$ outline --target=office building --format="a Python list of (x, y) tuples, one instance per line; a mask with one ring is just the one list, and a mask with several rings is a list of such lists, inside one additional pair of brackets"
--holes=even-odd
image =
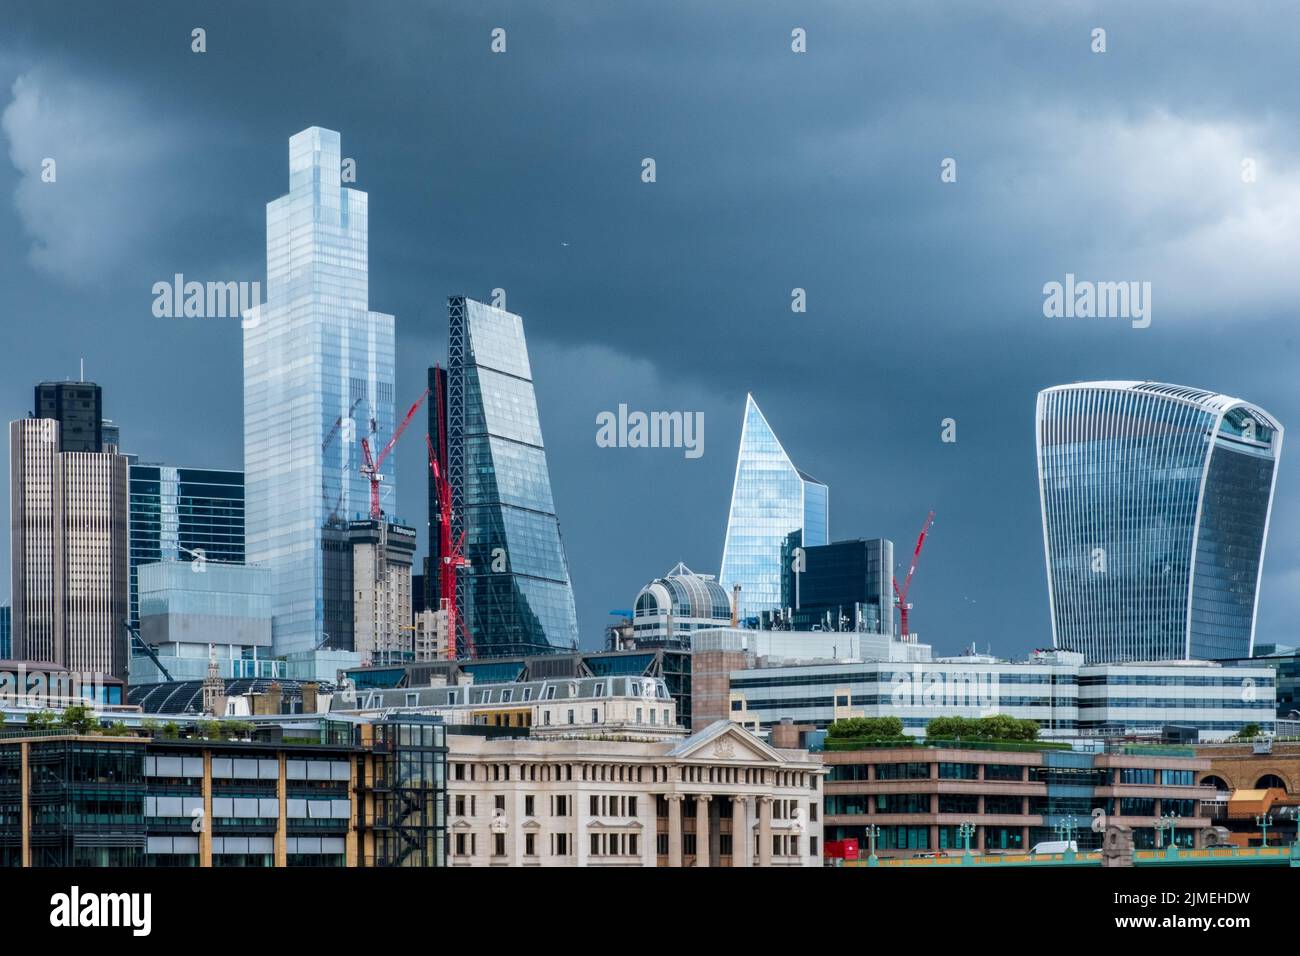
[(0, 605), (0, 660), (9, 660), (12, 656), (12, 608), (8, 605)]
[(1268, 668), (1224, 666), (1207, 662), (1087, 665), (1077, 652), (1037, 652), (1026, 662), (1008, 662), (981, 655), (923, 661), (845, 660), (748, 667), (730, 672), (728, 698), (732, 720), (766, 729), (786, 718), (825, 729), (837, 720), (858, 717), (899, 717), (907, 734), (924, 735), (927, 724), (937, 716), (984, 717), (999, 714), (1036, 721), (1043, 736), (1062, 739), (1159, 734), (1169, 724), (1193, 729), (1201, 740), (1226, 739), (1253, 722), (1269, 733), (1275, 726), (1274, 678)]
[[(325, 531), (369, 514), (370, 483), (360, 472), (359, 440), (367, 437), (372, 449), (384, 446), (394, 430), (394, 317), (368, 310), (368, 196), (340, 184), (340, 134), (313, 126), (289, 139), (289, 193), (267, 204), (267, 302), (248, 311), (244, 320), (244, 411), (247, 561), (268, 567), (276, 574), (273, 643), (274, 653), (309, 658), (318, 650), (352, 650), (343, 636), (352, 630), (351, 576), (336, 573), (327, 580), (327, 545), (345, 549), (346, 542), (326, 539)], [(381, 508), (391, 516), (397, 508), (395, 475), (390, 470), (381, 480)]]
[(522, 320), (518, 315), (463, 297), (449, 299), (450, 323), (448, 386), (448, 466), (453, 499), (453, 540), (465, 531), (465, 555), (470, 564), (459, 575), (458, 607), (477, 657), (524, 655), (577, 648), (578, 627), (569, 571), (553, 500)]
[[(763, 725), (751, 712), (743, 710), (743, 700), (733, 693), (732, 678), (734, 672), (820, 662), (860, 661), (867, 660), (891, 662), (896, 666), (931, 660), (931, 647), (917, 642), (902, 642), (889, 636), (855, 632), (764, 630), (719, 628), (694, 632), (691, 645), (693, 703), (691, 726), (698, 730), (717, 719), (730, 718), (758, 732)], [(769, 725), (787, 716), (803, 719), (801, 714), (781, 714), (776, 721), (768, 720)]]
[(353, 582), (353, 644), (363, 663), (382, 664), (415, 659), (416, 642), (412, 620), (412, 567), (416, 545), (416, 529), (384, 521), (354, 521), (349, 524), (349, 535), (352, 547)]
[(1252, 653), (1261, 573), (1283, 428), (1268, 412), (1241, 400), (1201, 390), (1149, 382), (1092, 382), (1048, 388), (1038, 395), (1036, 426), (1039, 480), (1054, 646), (1083, 653), (1089, 662), (1248, 658)]
[(730, 597), (712, 575), (697, 574), (679, 562), (672, 570), (644, 587), (637, 595), (634, 606), (633, 642), (636, 647), (671, 646), (689, 648), (691, 632), (699, 629), (726, 626), (731, 618)]
[(130, 657), (131, 685), (200, 680), (206, 675), (210, 659), (215, 659), (222, 678), (282, 678), (283, 664), (271, 657), (273, 581), (270, 570), (256, 566), (169, 560), (139, 567), (141, 620), (139, 635), (152, 654), (140, 649)]
[(788, 535), (783, 546), (781, 572), (781, 610), (764, 615), (764, 623), (789, 629), (852, 631), (889, 636), (893, 634), (893, 542), (886, 539), (848, 540), (820, 546), (803, 547), (801, 530)]
[(228, 564), (242, 564), (245, 560), (245, 503), (243, 471), (180, 468), (154, 464), (131, 464), (129, 470), (130, 492), (130, 621), (133, 628), (140, 628), (138, 568), (143, 564), (170, 561)]
[(61, 451), (60, 422), (49, 419), (25, 419), (10, 423), (11, 548), (13, 655), (18, 658), (61, 665), (75, 671), (125, 678), (127, 670), (127, 635), (123, 626), (128, 612), (128, 545), (127, 460), (116, 452)]
[(730, 593), (734, 585), (741, 585), (739, 617), (744, 620), (781, 607), (781, 558), (786, 535), (801, 529), (804, 548), (825, 545), (828, 540), (828, 488), (795, 467), (752, 396), (747, 397), (719, 579), (720, 585)]
[(102, 427), (102, 391), (99, 385), (89, 382), (46, 382), (35, 385), (34, 408), (32, 418), (53, 420), (59, 424), (59, 452), (86, 452), (97, 453), (104, 450)]
[(1024, 853), (1040, 842), (1061, 840), (1059, 826), (1073, 824), (1072, 836), (1080, 850), (1099, 847), (1102, 834), (1090, 827), (1097, 813), (1109, 824), (1131, 827), (1136, 848), (1156, 847), (1156, 824), (1162, 816), (1176, 817), (1174, 828), (1163, 836), (1163, 845), (1198, 846), (1198, 837), (1212, 825), (1199, 808), (1204, 789), (1195, 780), (1210, 764), (1191, 748), (1118, 746), (1112, 752), (1094, 753), (1026, 746), (1013, 751), (970, 742), (929, 746), (901, 747), (850, 746), (854, 749), (828, 749), (822, 756), (828, 771), (825, 781), (825, 838), (829, 841), (857, 839), (863, 856), (872, 845), (868, 827), (876, 827), (875, 850), (880, 857), (910, 856), (926, 851), (959, 855), (966, 845), (960, 831), (961, 824), (974, 824), (970, 850), (983, 853)]
[(0, 741), (0, 866), (61, 867), (83, 866), (208, 867), (432, 867), (446, 864), (446, 727), (416, 716), (364, 722), (320, 721), (315, 737), (294, 741), (205, 739), (191, 726), (186, 736), (57, 736), (11, 737)]

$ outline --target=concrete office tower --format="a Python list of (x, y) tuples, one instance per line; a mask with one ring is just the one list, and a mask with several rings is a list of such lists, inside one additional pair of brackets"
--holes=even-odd
[[(368, 310), (368, 195), (340, 184), (340, 134), (313, 126), (289, 139), (290, 191), (267, 205), (267, 301), (244, 317), (244, 411), (247, 559), (275, 572), (273, 646), (275, 654), (310, 654), (317, 648), (352, 650), (343, 637), (352, 630), (351, 578), (328, 574), (326, 546), (345, 547), (337, 537), (326, 542), (325, 528), (345, 528), (348, 520), (369, 516), (369, 482), (359, 473), (361, 437), (382, 448), (394, 430), (394, 317)], [(381, 506), (391, 515), (397, 504), (395, 475), (390, 472), (382, 480)]]
[(448, 458), (453, 500), (453, 539), (466, 529), (465, 554), (471, 564), (459, 574), (458, 604), (478, 656), (527, 655), (577, 647), (578, 631), (573, 593), (550, 484), (522, 320), (518, 315), (460, 296), (449, 299), (450, 323), (448, 385)]
[(13, 602), (13, 651), (16, 658), (56, 663), (78, 672), (126, 678), (129, 644), (123, 625), (128, 613), (128, 522), (126, 457), (112, 452), (60, 452), (60, 423), (49, 419), (26, 419), (10, 423), (11, 483), (11, 566)]
[[(103, 448), (102, 389), (95, 383), (81, 381), (77, 382), (46, 382), (35, 385), (33, 419), (50, 419), (59, 423), (60, 451), (101, 452)], [(110, 422), (110, 434), (117, 435)]]
[(354, 609), (354, 644), (363, 664), (390, 664), (414, 659), (416, 642), (412, 622), (412, 567), (416, 545), (416, 529), (386, 522), (365, 521), (352, 523), (349, 534), (352, 546)]
[(741, 586), (739, 616), (741, 620), (781, 606), (781, 557), (784, 538), (792, 531), (802, 528), (804, 547), (824, 545), (828, 539), (828, 487), (795, 467), (751, 395), (747, 395), (745, 412), (719, 580), (729, 592), (736, 583)]
[(1083, 653), (1088, 662), (1247, 658), (1252, 652), (1261, 570), (1284, 428), (1258, 406), (1208, 391), (1158, 383), (1125, 381), (1081, 383), (1050, 388), (1038, 394), (1036, 425), (1038, 468), (1054, 646)]

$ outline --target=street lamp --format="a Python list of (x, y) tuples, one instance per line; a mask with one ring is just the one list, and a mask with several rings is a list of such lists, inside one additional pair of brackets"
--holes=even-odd
[(1272, 815), (1266, 814), (1255, 816), (1255, 824), (1261, 828), (1262, 836), (1261, 847), (1267, 847), (1267, 830), (1273, 823)]
[(870, 852), (869, 859), (873, 861), (876, 860), (876, 844), (880, 831), (879, 827), (874, 824), (870, 824), (864, 829), (869, 840), (870, 848)]
[(1172, 831), (1176, 829), (1178, 817), (1175, 815), (1168, 814), (1160, 816), (1155, 825), (1156, 833), (1156, 849), (1161, 849), (1165, 846), (1162, 837), (1165, 831), (1171, 831), (1170, 838), (1170, 846), (1173, 846), (1173, 835)]
[(967, 857), (971, 854), (970, 840), (976, 829), (975, 824), (969, 821), (963, 821), (958, 828), (959, 832), (964, 844), (964, 852)]
[(1060, 840), (1066, 843), (1068, 848), (1069, 844), (1074, 840), (1074, 835), (1077, 829), (1077, 823), (1076, 818), (1072, 815), (1067, 815), (1055, 828), (1056, 832)]

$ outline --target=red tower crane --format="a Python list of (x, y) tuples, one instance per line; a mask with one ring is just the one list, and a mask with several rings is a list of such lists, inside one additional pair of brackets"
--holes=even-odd
[(412, 405), (376, 459), (372, 459), (368, 438), (363, 437), (360, 442), (365, 460), (360, 469), (362, 475), (369, 479), (371, 488), (370, 516), (373, 521), (383, 518), (380, 503), (379, 485), (384, 477), (379, 470), (412, 419), (429, 392), (427, 388)]
[(900, 636), (906, 639), (909, 635), (909, 613), (913, 606), (906, 600), (918, 561), (925, 539), (934, 519), (934, 511), (930, 510), (917, 539), (910, 567), (901, 590), (895, 577), (893, 583), (896, 600), (896, 605), (899, 609), (900, 621)]
[(459, 569), (470, 563), (464, 558), (465, 530), (453, 541), (452, 520), (453, 516), (452, 495), (449, 479), (438, 463), (447, 461), (446, 420), (442, 405), (443, 385), (443, 369), (434, 365), (435, 416), (438, 427), (438, 443), (436, 452), (431, 435), (426, 434), (430, 470), (434, 479), (437, 501), (438, 567), (439, 595), (448, 613), (448, 657), (453, 660), (457, 657), (458, 649), (463, 648), (467, 657), (474, 657), (473, 643), (458, 613), (457, 592)]

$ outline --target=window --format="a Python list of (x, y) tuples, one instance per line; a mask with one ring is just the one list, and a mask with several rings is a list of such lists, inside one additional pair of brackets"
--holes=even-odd
[(635, 711), (635, 722), (640, 725), (643, 721), (643, 708), (637, 707)]
[(631, 696), (637, 697), (641, 696), (641, 684), (635, 681), (631, 683)]
[(978, 779), (978, 765), (973, 763), (962, 763), (940, 762), (939, 767), (939, 775), (941, 779), (950, 779), (973, 780)]
[(571, 725), (575, 723), (575, 712), (572, 708), (567, 711), (567, 723)]
[(525, 855), (530, 856), (536, 856), (536, 834), (532, 833), (527, 833), (525, 836)]
[(494, 798), (494, 809), (500, 811), (505, 811), (505, 795), (496, 795)]
[(449, 705), (459, 705), (459, 691), (453, 690), (448, 692), (447, 701)]
[(590, 851), (591, 855), (600, 855), (600, 834), (590, 834)]
[(592, 708), (591, 713), (591, 722), (594, 724), (599, 722), (599, 712), (597, 708)]
[(455, 814), (458, 816), (464, 816), (466, 807), (466, 799), (464, 795), (457, 795), (455, 798)]
[(494, 846), (493, 851), (495, 856), (504, 856), (506, 851), (505, 842), (505, 833), (497, 833), (493, 835), (494, 841)]
[(414, 707), (418, 706), (418, 693), (414, 692), (409, 692), (405, 694), (406, 706), (409, 707)]
[(656, 853), (660, 856), (667, 856), (669, 852), (669, 834), (656, 834)]
[(542, 700), (554, 700), (556, 689), (554, 685), (550, 685), (545, 688)]
[(599, 697), (603, 697), (605, 685), (602, 683), (597, 683), (595, 686), (594, 695), (592, 696)]
[(553, 855), (562, 856), (566, 856), (570, 854), (569, 841), (569, 834), (563, 833), (551, 834)]
[(525, 815), (530, 817), (535, 815), (535, 797), (532, 795), (526, 795), (524, 799), (524, 811)]
[(593, 794), (590, 798), (590, 808), (589, 813), (593, 816), (600, 816), (600, 798)]
[(461, 763), (454, 764), (454, 779), (462, 781), (465, 779), (465, 764)]
[(548, 708), (543, 714), (544, 720), (545, 725), (551, 725), (551, 712)]
[(532, 687), (526, 687), (523, 691), (522, 700), (525, 702), (531, 701), (532, 697)]
[(455, 855), (462, 856), (466, 855), (467, 844), (466, 839), (466, 834), (462, 833), (457, 833), (455, 836)]
[(507, 689), (502, 691), (501, 703), (507, 703), (513, 700), (513, 689)]

